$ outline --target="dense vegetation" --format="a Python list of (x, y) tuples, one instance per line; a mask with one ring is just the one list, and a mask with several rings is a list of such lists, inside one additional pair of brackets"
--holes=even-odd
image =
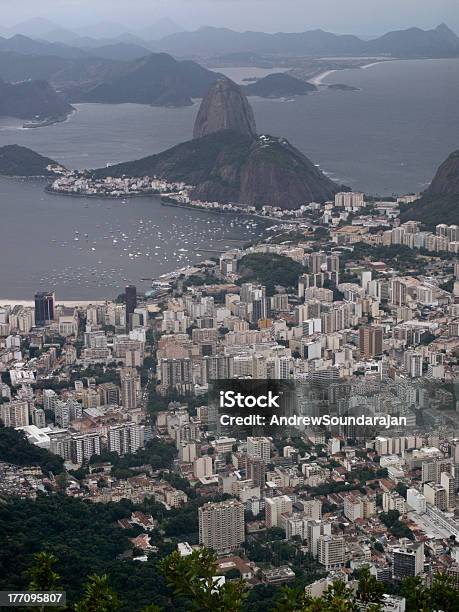
[(457, 195), (435, 195), (425, 194), (421, 199), (417, 201), (412, 205), (404, 207), (401, 211), (400, 217), (402, 222), (410, 220), (421, 221), (424, 226), (428, 229), (433, 230), (438, 223), (453, 224), (459, 224), (459, 199)]
[(343, 263), (350, 260), (356, 261), (367, 257), (373, 261), (382, 261), (388, 265), (394, 267), (402, 272), (415, 267), (419, 266), (419, 258), (420, 254), (418, 250), (412, 249), (405, 245), (375, 246), (369, 245), (365, 243), (356, 243), (352, 251), (345, 252), (340, 256)]
[[(226, 165), (239, 166), (248, 156), (252, 142), (251, 138), (237, 132), (227, 130), (227, 131), (215, 133), (195, 141), (182, 143), (161, 153), (130, 162), (123, 163), (95, 171), (96, 177), (109, 176), (120, 177), (124, 175), (133, 176), (167, 176), (170, 180), (184, 181), (190, 184), (197, 184), (207, 180), (212, 175), (213, 180), (217, 180), (216, 167), (216, 161), (224, 162)], [(234, 187), (234, 181), (227, 177), (228, 187)]]
[(127, 469), (140, 466), (149, 465), (154, 469), (168, 468), (172, 463), (177, 453), (176, 449), (172, 444), (167, 444), (160, 440), (156, 439), (147, 442), (144, 448), (140, 449), (135, 453), (125, 455), (121, 457), (115, 452), (106, 451), (99, 455), (94, 455), (91, 459), (91, 463), (97, 463), (105, 461), (109, 462), (115, 467), (119, 469)]
[(379, 515), (380, 520), (386, 525), (394, 536), (400, 538), (406, 538), (414, 540), (414, 535), (407, 525), (406, 525), (399, 520), (400, 513), (396, 510), (390, 510), (386, 513), (384, 512)]
[(17, 145), (8, 145), (0, 148), (0, 175), (7, 176), (15, 176), (40, 177), (49, 176), (52, 174), (47, 170), (47, 166), (56, 162), (48, 158), (42, 156), (28, 148)]
[(63, 471), (63, 460), (59, 457), (40, 447), (30, 444), (22, 431), (18, 431), (13, 428), (8, 428), (0, 426), (0, 461), (14, 464), (20, 466), (39, 466), (45, 474), (49, 473), (58, 474)]
[(59, 562), (63, 585), (72, 599), (81, 586), (81, 577), (94, 572), (105, 572), (117, 557), (128, 548), (128, 541), (123, 531), (113, 524), (117, 519), (126, 516), (126, 510), (119, 506), (92, 504), (64, 496), (40, 496), (36, 501), (26, 500), (11, 500), (0, 506), (0, 533), (2, 533), (4, 545), (0, 549), (0, 589), (19, 589), (24, 586), (25, 571), (32, 561), (32, 555), (44, 549), (54, 554)]
[[(150, 563), (140, 564), (139, 573), (145, 581), (141, 589), (144, 599), (141, 605), (138, 592), (129, 591), (130, 582), (124, 585), (133, 597), (127, 607), (125, 598), (119, 596), (114, 584), (113, 575), (92, 573), (82, 580), (84, 589), (75, 606), (65, 608), (77, 612), (123, 612), (127, 609), (133, 612), (155, 612), (176, 610), (180, 612), (204, 611), (221, 612), (259, 612), (268, 610), (280, 612), (357, 612), (364, 609), (368, 612), (383, 612), (385, 587), (370, 572), (369, 567), (364, 567), (352, 576), (356, 582), (356, 589), (350, 589), (342, 580), (337, 580), (328, 586), (322, 597), (314, 598), (306, 594), (303, 588), (285, 587), (281, 589), (259, 583), (249, 592), (237, 569), (226, 573), (227, 581), (216, 589), (214, 577), (220, 573), (215, 555), (209, 550), (194, 551), (189, 557), (181, 557), (177, 551), (173, 552), (155, 564), (155, 573), (149, 574), (143, 570)], [(406, 599), (406, 612), (455, 612), (459, 605), (459, 593), (452, 579), (443, 574), (435, 574), (431, 586), (425, 587), (419, 577), (407, 579), (393, 587)], [(53, 553), (43, 551), (35, 554), (25, 572), (27, 588), (33, 591), (47, 591), (65, 588), (65, 580), (60, 574), (59, 560)], [(155, 584), (156, 594), (154, 603), (148, 603), (148, 594), (151, 589), (151, 583)]]
[(306, 272), (306, 269), (300, 264), (287, 257), (274, 254), (265, 254), (255, 253), (244, 256), (240, 261), (238, 270), (241, 277), (241, 282), (258, 282), (266, 286), (267, 294), (272, 296), (275, 291), (275, 286), (278, 285), (285, 287), (296, 287), (300, 275)]

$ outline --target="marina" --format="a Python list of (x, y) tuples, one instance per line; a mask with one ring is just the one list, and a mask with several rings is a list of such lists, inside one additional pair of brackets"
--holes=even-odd
[[(197, 210), (179, 210), (162, 206), (159, 197), (149, 197), (120, 199), (73, 197), (43, 192), (43, 181), (14, 181), (0, 178), (0, 198), (15, 205), (3, 213), (0, 235), (6, 251), (13, 255), (9, 266), (2, 266), (2, 298), (28, 299), (38, 288), (55, 287), (57, 296), (64, 300), (99, 299), (117, 296), (125, 284), (136, 283), (142, 291), (151, 288), (151, 280), (169, 272), (198, 263), (229, 249), (244, 245), (260, 236), (266, 224), (261, 221), (247, 223), (247, 216), (209, 215)], [(34, 229), (26, 238), (29, 248), (27, 254), (20, 246), (18, 238), (24, 230), (23, 219), (34, 216)]]

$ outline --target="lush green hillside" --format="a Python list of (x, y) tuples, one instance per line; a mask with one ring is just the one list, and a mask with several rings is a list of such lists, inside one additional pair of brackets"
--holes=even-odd
[(430, 185), (423, 195), (421, 199), (403, 209), (400, 218), (404, 221), (411, 219), (421, 221), (426, 227), (431, 228), (440, 223), (451, 224), (459, 224), (459, 149), (449, 155), (447, 159), (440, 165)]
[(426, 228), (433, 229), (438, 223), (455, 224), (459, 225), (459, 196), (447, 195), (428, 195), (426, 194), (414, 204), (403, 209), (401, 213), (401, 221), (414, 220), (421, 221)]
[(0, 531), (3, 543), (0, 547), (0, 589), (5, 590), (26, 590), (29, 580), (26, 572), (33, 563), (33, 555), (43, 550), (55, 555), (63, 589), (67, 591), (68, 602), (74, 602), (82, 595), (83, 585), (88, 575), (110, 573), (110, 584), (116, 589), (121, 600), (123, 612), (138, 611), (144, 606), (154, 601), (163, 603), (161, 591), (165, 591), (164, 583), (156, 568), (156, 562), (142, 563), (121, 560), (120, 555), (130, 550), (129, 538), (135, 534), (122, 530), (116, 523), (117, 519), (130, 517), (133, 505), (126, 501), (119, 504), (95, 504), (58, 495), (42, 496), (35, 501), (27, 500), (12, 500), (0, 505)]
[(274, 286), (279, 285), (285, 287), (296, 287), (300, 275), (305, 273), (306, 269), (300, 264), (287, 257), (274, 254), (267, 254), (255, 253), (244, 256), (240, 261), (238, 267), (238, 272), (241, 276), (241, 282), (245, 282), (256, 281), (266, 286), (268, 294), (272, 295), (274, 292)]
[(53, 176), (53, 172), (46, 168), (50, 165), (56, 165), (55, 161), (49, 158), (43, 156), (25, 147), (17, 145), (8, 145), (0, 148), (0, 175), (7, 176), (30, 177), (42, 177)]
[(59, 457), (37, 446), (30, 444), (23, 432), (15, 430), (14, 428), (6, 428), (0, 425), (0, 462), (11, 463), (20, 466), (40, 466), (45, 475), (50, 472), (57, 474), (63, 472), (63, 460)]
[(174, 181), (183, 181), (196, 187), (192, 194), (194, 198), (206, 201), (237, 202), (247, 205), (272, 205), (284, 208), (296, 208), (305, 202), (329, 200), (342, 188), (329, 179), (307, 158), (284, 139), (264, 136), (253, 139), (236, 131), (225, 130), (178, 145), (162, 153), (131, 162), (120, 164), (95, 171), (95, 176), (159, 176)]

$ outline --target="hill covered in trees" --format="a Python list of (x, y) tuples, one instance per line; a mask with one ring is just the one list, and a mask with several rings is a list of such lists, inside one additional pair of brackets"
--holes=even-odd
[(266, 286), (268, 295), (273, 295), (276, 284), (283, 287), (295, 287), (298, 281), (298, 277), (306, 272), (306, 269), (299, 263), (287, 257), (274, 254), (253, 253), (245, 256), (239, 261), (238, 272), (241, 276), (241, 282), (249, 282), (253, 281), (258, 282)]
[(440, 165), (430, 185), (422, 195), (421, 199), (408, 206), (402, 211), (401, 216), (402, 222), (410, 219), (420, 221), (427, 227), (433, 229), (438, 223), (453, 224), (459, 224), (459, 149), (449, 155), (447, 159)]
[(59, 457), (42, 448), (29, 443), (24, 433), (13, 428), (7, 428), (0, 425), (0, 461), (13, 464), (20, 466), (39, 466), (45, 474), (49, 473), (58, 474), (63, 471), (63, 460)]
[(23, 177), (52, 177), (56, 175), (48, 166), (56, 166), (58, 163), (51, 159), (37, 153), (28, 148), (17, 145), (8, 145), (0, 148), (0, 176)]

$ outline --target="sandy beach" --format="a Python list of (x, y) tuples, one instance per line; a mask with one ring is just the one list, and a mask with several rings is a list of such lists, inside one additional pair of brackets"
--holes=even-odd
[[(310, 83), (316, 86), (322, 85), (325, 78), (331, 74), (341, 71), (337, 69), (332, 69), (334, 70), (329, 70), (322, 72), (318, 74), (314, 77), (308, 80)], [(353, 68), (351, 69), (368, 69), (381, 63), (388, 61), (394, 61), (387, 59), (383, 59), (371, 62), (362, 66)], [(349, 69), (348, 67), (344, 69)]]
[(309, 79), (309, 83), (313, 84), (313, 85), (317, 86), (321, 85), (324, 79), (331, 74), (335, 72), (337, 72), (337, 70), (328, 70), (321, 73), (320, 73), (311, 79)]

